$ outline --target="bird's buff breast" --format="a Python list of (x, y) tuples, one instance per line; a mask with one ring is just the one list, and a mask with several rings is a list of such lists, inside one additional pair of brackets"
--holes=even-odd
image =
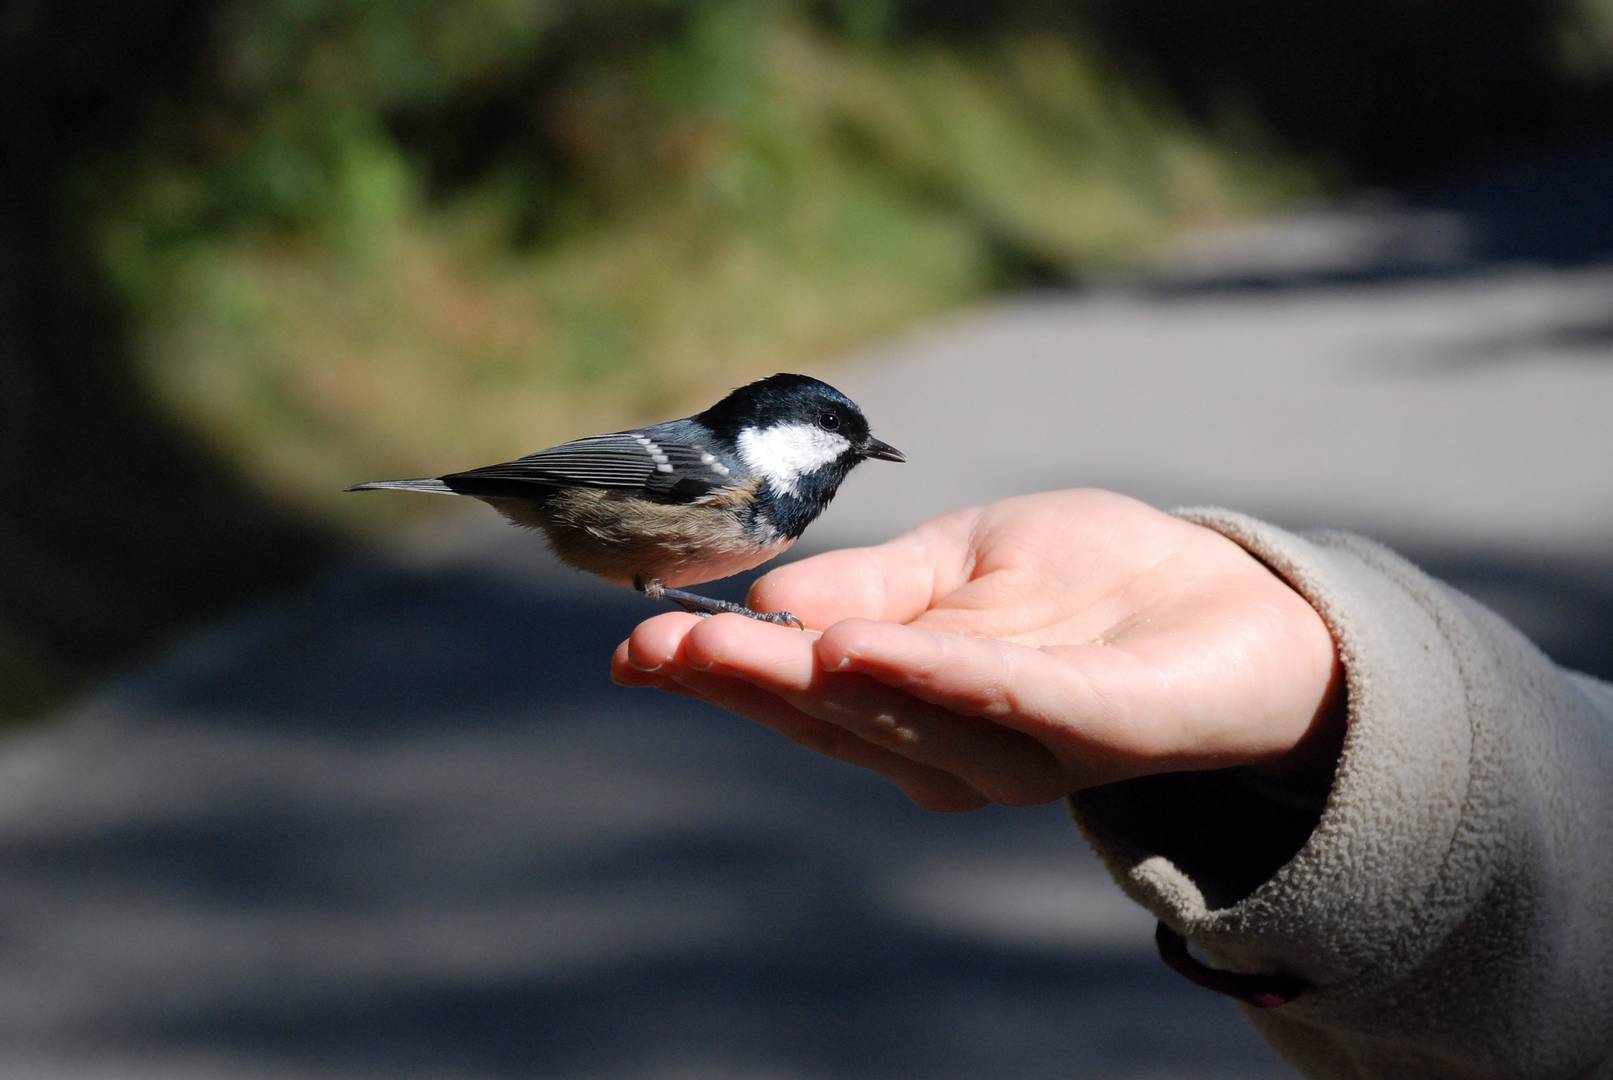
[(747, 536), (735, 514), (737, 500), (730, 494), (692, 505), (670, 506), (591, 489), (569, 489), (558, 492), (542, 505), (523, 499), (490, 498), (486, 500), (517, 525), (542, 529), (557, 557), (567, 564), (619, 584), (632, 586), (637, 578), (654, 579), (669, 587), (697, 584), (731, 576), (759, 566), (787, 550), (794, 541), (782, 537), (761, 546)]

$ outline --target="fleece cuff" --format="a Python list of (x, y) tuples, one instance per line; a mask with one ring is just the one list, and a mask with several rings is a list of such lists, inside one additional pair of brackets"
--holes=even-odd
[(1281, 577), (1319, 611), (1339, 647), (1346, 678), (1347, 727), (1337, 771), (1318, 817), (1261, 797), (1243, 771), (1145, 778), (1079, 793), (1070, 800), (1077, 821), (1121, 887), (1214, 964), (1230, 971), (1295, 975), (1328, 997), (1371, 992), (1429, 947), (1432, 920), (1450, 912), (1447, 905), (1429, 902), (1440, 890), (1468, 795), (1473, 738), (1467, 707), (1472, 691), (1462, 660), (1465, 622), (1437, 586), (1404, 560), (1376, 544), (1344, 534), (1296, 535), (1232, 512), (1204, 508), (1179, 515), (1228, 536)]

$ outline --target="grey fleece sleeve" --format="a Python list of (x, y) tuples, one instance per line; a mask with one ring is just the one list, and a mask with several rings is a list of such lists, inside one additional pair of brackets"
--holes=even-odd
[(1182, 515), (1232, 538), (1291, 584), (1321, 613), (1337, 641), (1346, 673), (1347, 727), (1338, 770), (1318, 812), (1271, 799), (1237, 771), (1158, 777), (1083, 792), (1070, 800), (1078, 822), (1125, 891), (1184, 937), (1214, 968), (1298, 976), (1309, 988), (1284, 1006), (1245, 1011), (1267, 1040), (1307, 1075), (1325, 1077), (1414, 1076), (1613, 1076), (1613, 687), (1558, 668), (1497, 616), (1376, 544), (1340, 533), (1294, 535), (1234, 513), (1211, 510)]

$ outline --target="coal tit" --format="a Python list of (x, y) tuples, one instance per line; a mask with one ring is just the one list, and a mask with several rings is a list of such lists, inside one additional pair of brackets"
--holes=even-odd
[(841, 392), (811, 377), (781, 373), (742, 386), (700, 414), (635, 430), (585, 437), (504, 463), (433, 478), (352, 484), (346, 491), (390, 489), (473, 496), (491, 505), (515, 524), (543, 530), (557, 557), (570, 565), (698, 613), (736, 612), (775, 623), (801, 624), (790, 613), (756, 613), (740, 605), (694, 595), (677, 587), (728, 577), (767, 562), (790, 547), (827, 506), (851, 469), (867, 458), (904, 462), (902, 453), (873, 436), (861, 410)]

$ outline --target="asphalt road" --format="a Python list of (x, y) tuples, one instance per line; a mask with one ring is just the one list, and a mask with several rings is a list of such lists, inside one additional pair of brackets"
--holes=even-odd
[[(612, 1077), (1235, 1077), (1287, 1075), (1226, 1001), (1181, 982), (1153, 957), (1150, 920), (1111, 889), (1058, 807), (926, 817), (875, 781), (708, 709), (613, 688), (604, 671), (609, 650), (647, 609), (641, 600), (558, 570), (538, 546), (471, 504), (448, 523), (332, 574), (313, 588), (204, 634), (0, 749), (0, 1075), (37, 1078)], [(1163, 505), (1219, 502), (1298, 527), (1329, 524), (1376, 534), (1504, 611), (1565, 663), (1613, 676), (1613, 162), (1603, 155), (1412, 198), (1370, 200), (1198, 240), (1146, 274), (1005, 300), (825, 369), (911, 462), (864, 467), (808, 538), (809, 548), (875, 540), (946, 509), (1015, 492), (1073, 484), (1115, 487)]]

